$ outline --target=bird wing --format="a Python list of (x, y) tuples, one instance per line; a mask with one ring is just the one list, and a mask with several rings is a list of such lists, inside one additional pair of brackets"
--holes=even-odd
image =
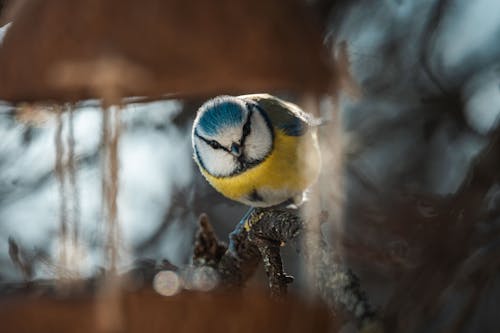
[(249, 95), (237, 96), (244, 100), (248, 100), (257, 103), (267, 114), (274, 126), (282, 130), (286, 134), (290, 136), (300, 136), (306, 133), (309, 128), (312, 124), (313, 117), (303, 111), (296, 105), (292, 103), (284, 101), (274, 96), (267, 94), (253, 94)]

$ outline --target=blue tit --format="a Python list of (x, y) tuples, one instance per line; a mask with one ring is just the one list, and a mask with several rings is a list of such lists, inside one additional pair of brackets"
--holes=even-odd
[(291, 200), (295, 203), (299, 203), (305, 190), (316, 181), (320, 170), (320, 154), (317, 141), (315, 119), (295, 105), (268, 94), (254, 94), (238, 96), (220, 96), (207, 101), (199, 109), (192, 129), (192, 141), (194, 152), (194, 158), (202, 174), (215, 189), (228, 198), (253, 207), (269, 207)]

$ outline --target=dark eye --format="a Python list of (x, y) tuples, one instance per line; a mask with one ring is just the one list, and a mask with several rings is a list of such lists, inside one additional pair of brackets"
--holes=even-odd
[(221, 145), (216, 141), (212, 140), (207, 143), (214, 149), (218, 149), (221, 148)]

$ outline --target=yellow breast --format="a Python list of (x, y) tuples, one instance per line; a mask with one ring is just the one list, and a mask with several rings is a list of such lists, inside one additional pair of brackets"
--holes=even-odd
[(315, 181), (319, 173), (320, 165), (320, 156), (315, 133), (311, 131), (301, 136), (289, 136), (277, 129), (275, 136), (273, 151), (262, 163), (237, 175), (228, 177), (214, 177), (201, 168), (201, 172), (213, 187), (228, 198), (248, 204), (250, 204), (247, 198), (254, 191), (265, 193), (263, 197), (265, 205), (275, 205), (301, 193)]

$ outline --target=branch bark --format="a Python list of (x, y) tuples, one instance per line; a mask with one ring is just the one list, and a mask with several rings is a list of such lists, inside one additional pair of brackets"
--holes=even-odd
[(298, 237), (304, 237), (304, 243), (305, 251), (301, 251), (305, 256), (305, 260), (317, 259), (312, 275), (315, 283), (315, 287), (320, 296), (336, 316), (346, 320), (353, 320), (362, 328), (379, 326), (376, 314), (371, 308), (365, 293), (361, 289), (360, 281), (354, 273), (342, 263), (336, 260), (331, 250), (321, 238), (319, 234), (307, 229), (307, 224), (301, 216), (300, 210), (278, 206), (269, 208), (252, 208), (242, 219), (230, 235), (227, 250), (221, 256), (219, 250), (226, 246), (216, 239), (207, 216), (203, 214), (200, 218), (200, 230), (197, 236), (193, 260), (195, 266), (209, 265), (219, 273), (222, 288), (243, 287), (254, 272), (262, 259), (267, 275), (271, 297), (283, 299), (287, 292), (287, 285), (293, 281), (292, 277), (287, 275), (284, 271), (280, 253), (280, 246)]

